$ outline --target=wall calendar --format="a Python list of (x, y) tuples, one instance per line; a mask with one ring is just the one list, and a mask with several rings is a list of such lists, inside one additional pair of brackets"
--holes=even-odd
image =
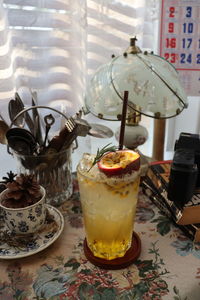
[(160, 36), (160, 55), (169, 61), (175, 67), (179, 74), (182, 85), (188, 96), (200, 96), (200, 0), (161, 0)]

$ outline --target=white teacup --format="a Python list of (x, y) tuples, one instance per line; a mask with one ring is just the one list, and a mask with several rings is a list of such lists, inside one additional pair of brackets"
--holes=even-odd
[(30, 234), (35, 232), (39, 230), (41, 226), (45, 223), (46, 215), (46, 204), (45, 206), (46, 192), (45, 190), (41, 185), (40, 188), (42, 196), (40, 200), (34, 204), (23, 208), (11, 208), (5, 207), (2, 203), (3, 198), (4, 200), (4, 196), (7, 192), (7, 189), (3, 191), (0, 195), (0, 208), (2, 209), (4, 217), (5, 222), (9, 230), (17, 234)]

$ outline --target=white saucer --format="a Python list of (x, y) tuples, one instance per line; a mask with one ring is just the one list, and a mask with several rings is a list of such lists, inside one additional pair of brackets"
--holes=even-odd
[(21, 247), (23, 246), (18, 247), (14, 246), (11, 246), (6, 243), (1, 244), (3, 243), (0, 242), (0, 259), (13, 259), (25, 257), (35, 254), (43, 250), (52, 244), (60, 235), (64, 227), (64, 219), (62, 214), (61, 214), (59, 210), (52, 206), (47, 204), (47, 208), (49, 212), (49, 213), (53, 218), (57, 226), (56, 231), (51, 229), (46, 228), (49, 226), (46, 226), (44, 230), (38, 233), (38, 232), (34, 233), (32, 242), (28, 241), (27, 242), (26, 246)]

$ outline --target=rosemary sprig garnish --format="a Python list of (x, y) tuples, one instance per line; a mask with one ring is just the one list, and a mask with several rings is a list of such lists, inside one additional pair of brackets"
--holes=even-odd
[(118, 149), (117, 148), (116, 146), (108, 146), (112, 144), (110, 143), (109, 143), (100, 150), (99, 149), (98, 147), (97, 152), (97, 153), (89, 170), (88, 171), (99, 161), (100, 161), (101, 157), (107, 152), (114, 152)]

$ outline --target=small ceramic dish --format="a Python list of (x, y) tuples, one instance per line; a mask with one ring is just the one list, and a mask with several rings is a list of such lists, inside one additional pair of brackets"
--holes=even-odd
[[(46, 204), (47, 214), (47, 218), (44, 225), (39, 231), (26, 238), (26, 236), (21, 236), (23, 240), (23, 244), (20, 244), (19, 240), (19, 236), (13, 233), (7, 233), (7, 227), (3, 221), (3, 218), (0, 224), (0, 228), (1, 234), (6, 232), (8, 237), (3, 243), (0, 239), (0, 259), (12, 259), (21, 258), (33, 255), (45, 249), (50, 246), (54, 242), (55, 242), (62, 232), (64, 227), (64, 219), (62, 213), (54, 207)], [(51, 218), (51, 222), (47, 221), (49, 214)], [(16, 239), (16, 244), (14, 243)]]

